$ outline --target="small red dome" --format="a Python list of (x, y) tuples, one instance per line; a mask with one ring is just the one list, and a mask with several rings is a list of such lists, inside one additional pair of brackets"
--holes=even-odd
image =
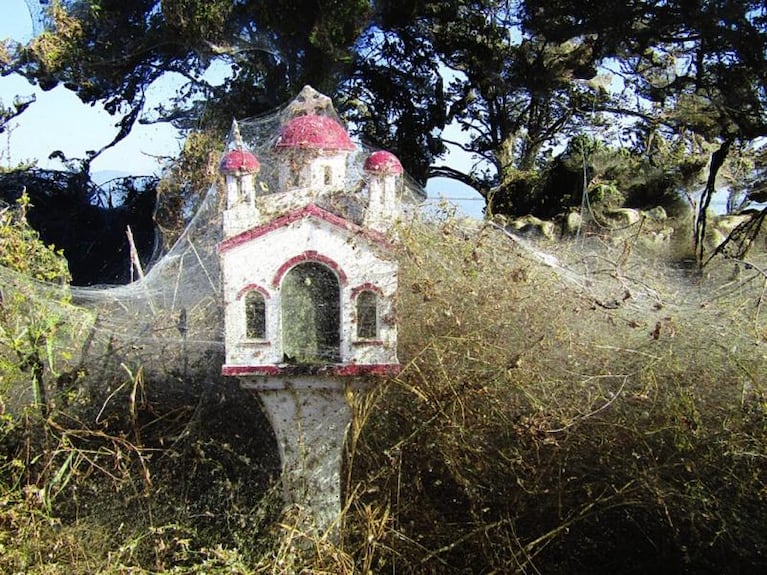
[(400, 162), (396, 156), (388, 151), (381, 150), (373, 153), (368, 157), (364, 165), (364, 171), (380, 175), (401, 175), (404, 171)]
[(293, 148), (308, 149), (317, 149), (341, 151), (354, 151), (356, 147), (343, 127), (330, 117), (311, 114), (293, 118), (283, 126), (275, 147), (285, 149)]
[(226, 152), (219, 165), (220, 172), (225, 175), (235, 175), (252, 174), (258, 172), (260, 168), (260, 164), (256, 156), (249, 151), (237, 148)]

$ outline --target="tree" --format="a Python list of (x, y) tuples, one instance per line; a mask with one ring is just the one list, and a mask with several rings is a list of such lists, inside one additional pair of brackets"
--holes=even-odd
[[(136, 121), (170, 121), (183, 128), (194, 126), (228, 126), (233, 116), (256, 115), (277, 106), (308, 82), (323, 90), (335, 85), (335, 78), (349, 61), (348, 51), (368, 17), (370, 2), (363, 0), (280, 2), (276, 0), (250, 0), (242, 3), (228, 0), (76, 0), (65, 4), (53, 2), (50, 15), (51, 26), (25, 46), (14, 46), (9, 57), (0, 61), (0, 71), (5, 75), (16, 71), (47, 90), (61, 84), (74, 91), (85, 104), (101, 104), (110, 114), (119, 115), (117, 136), (104, 149), (125, 138)], [(169, 72), (185, 80), (170, 103), (152, 111), (145, 110), (147, 88)], [(213, 71), (225, 69), (223, 81)], [(214, 103), (212, 113), (206, 110)]]
[(713, 0), (699, 3), (676, 0), (665, 2), (635, 2), (609, 5), (582, 0), (525, 0), (525, 28), (558, 43), (586, 39), (593, 48), (593, 63), (598, 64), (615, 59), (624, 80), (629, 83), (638, 97), (634, 109), (622, 108), (618, 112), (640, 118), (646, 125), (653, 124), (675, 133), (691, 133), (716, 145), (711, 152), (708, 173), (699, 204), (695, 233), (697, 259), (702, 263), (707, 210), (717, 185), (717, 176), (732, 150), (767, 134), (767, 9), (762, 2), (750, 0)]
[[(362, 131), (377, 145), (390, 148), (400, 155), (406, 167), (422, 184), (428, 177), (441, 176), (456, 179), (474, 188), (490, 202), (492, 211), (521, 214), (535, 208), (530, 201), (543, 154), (566, 139), (582, 121), (581, 112), (600, 94), (580, 80), (594, 77), (589, 44), (578, 41), (556, 44), (534, 35), (521, 36), (516, 3), (491, 0), (464, 0), (457, 2), (413, 2), (406, 18), (386, 18), (361, 41), (359, 64), (353, 80), (344, 86), (356, 107), (352, 115), (363, 125)], [(470, 154), (476, 163), (469, 169), (435, 163), (448, 145)], [(460, 137), (447, 138), (445, 128), (460, 132)]]
[[(112, 180), (109, 190), (99, 188), (83, 173), (34, 169), (20, 167), (0, 173), (0, 202), (11, 204), (26, 196), (29, 204), (24, 207), (24, 219), (39, 236), (45, 245), (55, 245), (67, 258), (72, 283), (76, 285), (118, 284), (129, 282), (133, 274), (133, 263), (126, 231), (129, 227), (142, 265), (147, 265), (155, 253), (157, 234), (153, 217), (158, 183), (155, 177), (136, 177)], [(119, 200), (112, 203), (109, 194), (112, 189)]]
[[(280, 2), (276, 0), (249, 0), (241, 3), (228, 0), (138, 0), (129, 3), (118, 0), (64, 0), (51, 3), (48, 27), (27, 45), (4, 44), (0, 57), (0, 74), (18, 73), (47, 90), (62, 85), (75, 92), (85, 104), (98, 105), (117, 117), (115, 138), (81, 159), (60, 158), (82, 175), (79, 198), (88, 196), (90, 164), (98, 155), (127, 136), (136, 122), (171, 122), (185, 134), (198, 133), (188, 140), (177, 166), (184, 170), (193, 165), (201, 169), (178, 176), (180, 169), (172, 169), (172, 177), (160, 187), (160, 213), (168, 217), (170, 237), (178, 231), (186, 198), (201, 194), (210, 184), (209, 156), (213, 150), (199, 146), (198, 142), (222, 141), (233, 117), (253, 116), (276, 108), (308, 83), (330, 92), (350, 62), (349, 50), (372, 11), (368, 0)], [(180, 80), (176, 94), (153, 109), (148, 108), (146, 93), (157, 80), (170, 75)]]
[[(587, 90), (570, 80), (594, 75), (587, 65), (589, 46), (575, 41), (561, 47), (535, 37), (517, 37), (516, 4), (494, 0), (464, 0), (453, 3), (395, 0), (374, 3), (362, 0), (281, 2), (266, 0), (233, 3), (229, 0), (143, 0), (127, 3), (110, 0), (81, 0), (52, 6), (52, 26), (2, 66), (5, 74), (16, 70), (47, 89), (63, 83), (88, 103), (102, 103), (109, 112), (122, 115), (113, 144), (125, 136), (136, 121), (168, 120), (183, 128), (206, 126), (224, 132), (232, 117), (255, 115), (283, 103), (307, 82), (336, 97), (362, 134), (375, 145), (393, 149), (416, 179), (423, 183), (429, 176), (444, 175), (465, 181), (498, 204), (511, 206), (514, 186), (529, 179), (541, 151), (570, 127)], [(450, 142), (475, 154), (483, 166), (466, 174), (432, 163), (445, 151), (442, 132), (451, 123), (466, 131), (466, 141)], [(154, 111), (144, 110), (146, 88), (167, 72), (186, 79), (176, 98)], [(206, 71), (225, 68), (223, 82), (212, 81)]]
[(354, 71), (339, 89), (341, 113), (352, 121), (361, 137), (375, 147), (393, 151), (399, 156), (410, 175), (423, 185), (431, 174), (430, 170), (433, 160), (445, 151), (440, 135), (445, 126), (445, 97), (440, 65), (440, 57), (417, 23), (408, 22), (387, 30), (375, 26), (367, 31), (358, 44), (358, 56)]
[[(712, 161), (700, 206), (698, 238), (705, 233), (705, 210), (716, 187), (720, 167), (730, 154), (765, 133), (765, 9), (755, 0), (635, 2), (607, 6), (584, 0), (460, 0), (450, 3), (424, 0), (278, 2), (274, 0), (143, 0), (127, 3), (110, 0), (77, 0), (52, 8), (53, 27), (0, 62), (4, 74), (16, 70), (45, 88), (64, 83), (88, 103), (100, 103), (121, 117), (115, 142), (126, 135), (136, 121), (170, 121), (187, 131), (193, 127), (213, 130), (207, 141), (221, 140), (233, 117), (255, 115), (284, 103), (307, 83), (333, 96), (344, 115), (367, 141), (397, 153), (408, 171), (421, 183), (434, 176), (447, 176), (468, 184), (485, 197), (492, 212), (551, 216), (563, 210), (583, 191), (582, 181), (564, 195), (551, 187), (554, 156), (575, 135), (598, 137), (629, 145), (660, 176), (647, 187), (672, 187), (700, 168), (703, 152)], [(184, 80), (177, 96), (154, 110), (146, 110), (145, 91), (153, 82), (169, 72)], [(447, 149), (462, 150), (475, 162), (466, 168), (439, 161)], [(598, 73), (607, 65), (628, 90), (617, 97)], [(191, 159), (188, 165), (207, 165), (205, 159)]]
[[(566, 139), (582, 120), (581, 112), (600, 94), (579, 80), (594, 76), (589, 42), (573, 41), (556, 45), (542, 36), (519, 33), (518, 4), (493, 0), (462, 0), (454, 3), (400, 0), (373, 3), (361, 0), (281, 3), (274, 0), (254, 0), (236, 3), (226, 0), (143, 0), (129, 4), (112, 0), (80, 0), (52, 6), (52, 26), (26, 47), (19, 47), (3, 68), (4, 74), (15, 70), (48, 89), (61, 83), (74, 90), (85, 103), (101, 103), (109, 112), (122, 114), (113, 144), (126, 136), (136, 121), (170, 121), (181, 128), (204, 127), (222, 135), (233, 116), (252, 116), (281, 104), (307, 83), (335, 96), (343, 113), (369, 142), (396, 152), (409, 172), (422, 184), (431, 176), (447, 176), (468, 183), (492, 203), (495, 211), (519, 213), (541, 208), (528, 200), (538, 180), (538, 163), (550, 148)], [(175, 99), (147, 112), (144, 94), (152, 83), (169, 72), (185, 79)], [(463, 171), (436, 162), (448, 144), (474, 155), (476, 168)], [(448, 125), (463, 132), (461, 138), (445, 139)], [(225, 70), (224, 75), (211, 80), (211, 69)]]
[[(533, 200), (538, 183), (542, 152), (566, 141), (568, 137), (577, 131), (583, 119), (578, 110), (588, 109), (588, 102), (594, 97), (587, 85), (576, 82), (578, 74), (589, 78), (594, 72), (583, 65), (584, 54), (590, 50), (584, 43), (554, 45), (540, 38), (524, 38), (517, 43), (506, 42), (500, 36), (497, 47), (487, 46), (486, 51), (497, 55), (489, 69), (476, 62), (452, 62), (453, 66), (465, 70), (466, 79), (452, 82), (451, 91), (459, 96), (457, 109), (451, 114), (466, 133), (472, 135), (465, 144), (455, 142), (458, 146), (479, 156), (487, 167), (479, 179), (473, 174), (474, 186), (482, 189), (492, 212), (520, 215), (536, 210)], [(502, 28), (496, 31), (509, 36), (508, 31)]]

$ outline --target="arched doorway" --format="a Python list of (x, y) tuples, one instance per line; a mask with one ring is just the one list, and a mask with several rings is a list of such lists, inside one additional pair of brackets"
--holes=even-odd
[(281, 309), (282, 337), (284, 360), (290, 363), (308, 364), (317, 363), (334, 363), (340, 361), (340, 287), (338, 279), (333, 271), (325, 265), (315, 262), (305, 262), (297, 265), (288, 271), (283, 279), (281, 287)]

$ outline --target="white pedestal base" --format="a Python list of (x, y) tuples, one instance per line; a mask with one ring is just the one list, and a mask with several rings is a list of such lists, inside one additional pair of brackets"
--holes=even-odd
[(342, 507), (342, 482), (341, 473), (346, 433), (352, 418), (352, 409), (346, 397), (353, 387), (363, 389), (358, 380), (355, 386), (350, 378), (336, 378), (320, 376), (297, 376), (293, 377), (273, 377), (241, 382), (243, 387), (257, 392), (274, 430), (278, 443), (282, 468), (282, 477), (285, 503), (299, 505), (310, 524), (307, 528), (323, 532), (337, 529)]

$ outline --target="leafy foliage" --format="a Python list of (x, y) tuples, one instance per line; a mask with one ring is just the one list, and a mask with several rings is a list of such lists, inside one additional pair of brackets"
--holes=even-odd
[(36, 280), (64, 284), (69, 282), (70, 276), (66, 261), (60, 251), (56, 251), (54, 247), (41, 242), (37, 231), (30, 227), (27, 221), (26, 213), (30, 205), (28, 195), (22, 195), (14, 208), (6, 205), (0, 212), (0, 265), (26, 275)]
[[(337, 98), (342, 114), (368, 143), (394, 151), (419, 183), (440, 175), (469, 184), (487, 200), (489, 214), (552, 216), (576, 202), (578, 190), (611, 178), (595, 169), (592, 182), (569, 185), (569, 156), (558, 156), (572, 138), (594, 137), (629, 153), (613, 155), (612, 163), (625, 159), (621, 171), (647, 175), (646, 182), (637, 176), (622, 196), (667, 199), (682, 194), (698, 202), (696, 234), (700, 261), (710, 199), (726, 177), (742, 198), (749, 198), (754, 174), (731, 178), (757, 154), (754, 144), (764, 132), (765, 14), (759, 2), (724, 0), (704, 4), (639, 2), (606, 8), (578, 0), (525, 1), (463, 0), (459, 2), (365, 1), (283, 3), (270, 1), (217, 2), (145, 0), (128, 4), (106, 0), (81, 0), (51, 7), (52, 26), (27, 46), (6, 45), (2, 73), (17, 71), (46, 88), (63, 83), (88, 103), (101, 103), (110, 113), (121, 114), (115, 139), (105, 149), (127, 135), (136, 121), (169, 121), (186, 131), (202, 130), (179, 163), (206, 164), (200, 143), (220, 142), (233, 117), (257, 115), (282, 103), (307, 83)], [(168, 183), (167, 207), (187, 204), (213, 176), (203, 174), (187, 182), (175, 169)], [(179, 79), (177, 95), (152, 110), (146, 110), (146, 89), (166, 74)], [(167, 212), (170, 218), (182, 222), (184, 214)], [(709, 177), (698, 180), (706, 163)], [(83, 161), (86, 170), (96, 151)], [(457, 152), (460, 163), (446, 152)]]
[[(233, 3), (229, 1), (202, 2), (197, 0), (144, 0), (128, 3), (110, 0), (81, 0), (66, 6), (53, 2), (50, 15), (53, 25), (26, 46), (17, 46), (15, 57), (3, 66), (3, 73), (18, 71), (48, 90), (61, 83), (73, 90), (86, 103), (100, 102), (110, 114), (123, 114), (116, 140), (125, 136), (141, 115), (147, 88), (162, 75), (173, 73), (187, 80), (170, 107), (157, 110), (162, 118), (186, 127), (197, 124), (206, 100), (217, 102), (217, 119), (229, 123), (233, 116), (254, 115), (272, 108), (306, 82), (324, 87), (338, 65), (346, 58), (345, 51), (353, 42), (366, 15), (367, 3), (353, 0), (344, 3), (306, 2), (289, 4), (267, 1)], [(215, 65), (227, 66), (228, 74), (223, 83), (203, 77)]]
[(435, 157), (444, 152), (444, 146), (438, 135), (445, 125), (445, 106), (439, 57), (428, 39), (419, 33), (417, 24), (409, 24), (395, 31), (372, 28), (359, 40), (359, 53), (354, 72), (341, 86), (340, 111), (355, 124), (363, 140), (376, 147), (393, 151), (403, 160), (410, 175), (423, 185), (430, 175), (430, 167)]
[(706, 213), (716, 189), (718, 175), (735, 142), (747, 142), (767, 134), (767, 85), (764, 80), (767, 67), (767, 17), (761, 2), (721, 0), (692, 5), (686, 2), (670, 2), (660, 5), (653, 2), (639, 2), (605, 8), (589, 2), (533, 0), (525, 3), (526, 27), (558, 42), (589, 37), (597, 62), (616, 57), (621, 76), (645, 102), (644, 110), (636, 104), (628, 109), (642, 114), (645, 125), (662, 125), (672, 132), (691, 132), (716, 145), (711, 153), (708, 175), (699, 205), (695, 233), (698, 262), (703, 261), (703, 239), (706, 234)]
[[(70, 273), (62, 253), (41, 241), (39, 235), (28, 223), (27, 214), (30, 204), (29, 198), (23, 191), (13, 206), (0, 202), (0, 326), (0, 439), (13, 430), (17, 421), (5, 413), (10, 391), (18, 387), (33, 394), (33, 401), (40, 409), (43, 416), (47, 416), (49, 408), (47, 379), (68, 359), (66, 351), (55, 349), (63, 333), (69, 333), (66, 328), (62, 329), (64, 315), (61, 311), (68, 306), (70, 299), (68, 288)], [(49, 282), (53, 287), (49, 290), (54, 296), (51, 301), (38, 301), (35, 287), (38, 282)], [(0, 468), (5, 462), (5, 456), (0, 453)], [(24, 467), (14, 460), (11, 467)]]
[[(65, 288), (70, 278), (66, 261), (61, 253), (41, 242), (37, 233), (27, 223), (26, 216), (29, 200), (26, 195), (22, 195), (15, 210), (6, 207), (0, 214), (0, 265), (15, 273), (13, 280), (4, 282), (4, 290), (0, 292), (0, 406), (11, 387), (28, 380), (34, 396), (34, 401), (42, 410), (43, 415), (47, 415), (49, 404), (47, 379), (58, 374), (58, 360), (67, 357), (55, 348), (60, 337), (63, 341), (70, 333), (63, 318), (69, 301), (69, 295)], [(34, 281), (57, 283), (63, 286), (55, 301), (49, 303), (38, 301), (32, 293)]]

